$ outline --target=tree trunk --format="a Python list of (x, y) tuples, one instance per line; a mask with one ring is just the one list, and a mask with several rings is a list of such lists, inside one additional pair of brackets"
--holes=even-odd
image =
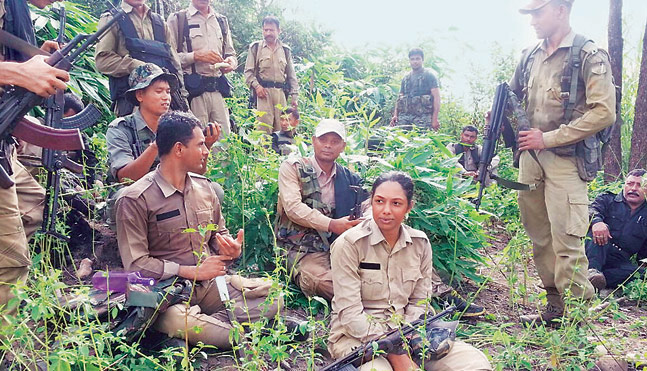
[[(623, 0), (610, 0), (610, 5), (608, 29), (608, 49), (612, 72), (616, 85), (620, 87), (619, 91), (622, 91), (622, 74), (623, 52), (622, 23), (622, 12)], [(613, 126), (609, 142), (604, 145), (602, 150), (604, 163), (604, 178), (605, 182), (612, 182), (621, 177), (622, 163), (621, 131), (622, 117), (618, 116)]]
[(647, 24), (643, 38), (643, 45), (639, 79), (637, 94), (635, 105), (635, 110), (632, 139), (631, 144), (630, 169), (647, 167)]

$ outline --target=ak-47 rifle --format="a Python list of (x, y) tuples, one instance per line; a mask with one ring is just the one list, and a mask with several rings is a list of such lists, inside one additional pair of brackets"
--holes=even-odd
[(388, 332), (378, 339), (359, 347), (346, 356), (323, 368), (319, 371), (352, 371), (356, 370), (363, 364), (371, 360), (376, 351), (387, 354), (402, 348), (403, 341), (421, 329), (427, 330), (433, 323), (454, 312), (456, 308), (451, 306), (438, 314), (427, 318), (422, 318), (415, 321), (405, 328), (397, 328)]
[[(24, 119), (25, 115), (36, 106), (42, 103), (43, 98), (21, 87), (11, 86), (0, 99), (0, 141), (11, 140), (12, 135), (27, 142), (46, 148), (58, 150), (75, 150), (84, 148), (79, 129), (58, 129), (45, 127)], [(93, 34), (78, 34), (67, 44), (62, 48), (49, 56), (45, 61), (50, 65), (69, 72), (78, 57), (102, 37), (104, 33), (112, 27), (126, 12), (120, 11), (115, 14), (111, 20)], [(0, 165), (0, 186), (7, 188), (11, 187), (14, 183), (9, 176), (12, 170)], [(32, 45), (27, 45), (27, 50)]]
[[(488, 175), (500, 185), (510, 189), (521, 190), (533, 190), (537, 186), (533, 184), (524, 184), (502, 178), (490, 173), (489, 168), (492, 160), (496, 153), (496, 147), (499, 136), (503, 136), (506, 149), (511, 147), (514, 153), (515, 166), (518, 166), (518, 161), (520, 154), (517, 144), (518, 142), (518, 132), (530, 130), (530, 123), (524, 110), (517, 96), (510, 88), (508, 84), (504, 82), (497, 86), (495, 97), (490, 114), (490, 122), (488, 127), (485, 132), (479, 166), (477, 181), (480, 183), (478, 197), (474, 202), (477, 210), (479, 209), (484, 190), (486, 186), (486, 179)], [(530, 151), (531, 156), (536, 159), (536, 155), (534, 151)], [(511, 124), (511, 119), (516, 125), (516, 131)]]
[[(47, 170), (46, 195), (41, 232), (54, 236), (59, 239), (67, 241), (67, 237), (59, 233), (55, 229), (59, 206), (59, 198), (61, 183), (61, 175), (60, 170), (64, 168), (80, 175), (83, 171), (83, 166), (69, 159), (66, 153), (62, 151), (44, 148), (42, 152), (42, 165)], [(66, 119), (63, 118), (64, 108), (64, 94), (63, 90), (57, 90), (55, 94), (47, 99), (45, 105), (46, 110), (45, 125), (55, 129), (76, 129), (81, 130), (93, 126), (101, 118), (101, 113), (95, 106), (91, 104), (79, 113)], [(61, 46), (65, 41), (66, 12), (64, 7), (59, 7), (59, 31), (56, 40)]]

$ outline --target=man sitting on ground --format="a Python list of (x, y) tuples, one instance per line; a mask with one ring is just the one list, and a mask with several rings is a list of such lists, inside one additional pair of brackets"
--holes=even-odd
[(639, 276), (633, 273), (639, 272), (644, 278), (646, 272), (645, 264), (638, 266), (631, 261), (632, 256), (637, 256), (638, 261), (647, 257), (647, 203), (645, 199), (645, 191), (647, 187), (645, 183), (645, 175), (647, 171), (643, 169), (635, 169), (628, 174), (625, 180), (623, 191), (617, 194), (606, 192), (598, 196), (588, 209), (591, 217), (591, 227), (585, 244), (586, 254), (589, 261), (588, 279), (596, 289), (614, 288)]

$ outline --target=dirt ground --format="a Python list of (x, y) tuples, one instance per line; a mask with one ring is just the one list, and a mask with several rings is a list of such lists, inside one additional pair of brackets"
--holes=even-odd
[[(531, 300), (540, 292), (539, 281), (529, 253), (524, 255), (528, 273), (526, 285), (529, 291), (522, 297), (515, 293), (517, 301), (511, 302), (511, 292), (517, 289), (518, 284), (511, 288), (509, 282), (511, 273), (523, 278), (519, 272), (520, 266), (515, 267), (516, 272), (510, 272), (510, 267), (506, 267), (503, 250), (508, 243), (509, 238), (502, 227), (495, 225), (488, 228), (492, 236), (491, 245), (482, 250), (488, 264), (481, 267), (479, 274), (489, 280), (483, 285), (477, 285), (471, 282), (464, 283), (457, 289), (465, 297), (472, 297), (478, 292), (474, 302), (486, 308), (487, 315), (463, 322), (464, 331), (469, 332), (472, 326), (478, 329), (487, 328), (505, 328), (506, 333), (515, 336), (522, 336), (525, 330), (519, 323), (519, 315), (536, 312), (537, 304)], [(636, 357), (644, 362), (647, 352), (647, 328), (635, 323), (647, 323), (647, 306), (627, 299), (610, 296), (602, 302), (597, 302), (597, 306), (594, 310), (601, 314), (593, 323), (582, 324), (590, 327), (587, 340), (594, 342), (604, 339), (606, 348), (598, 346), (600, 352), (608, 354), (606, 358), (614, 360)], [(108, 229), (100, 225), (93, 224), (94, 234), (94, 252), (85, 242), (70, 245), (77, 267), (79, 261), (84, 258), (93, 259), (93, 270), (120, 269), (121, 264), (114, 234)], [(211, 353), (198, 368), (203, 370), (235, 370), (232, 352)], [(294, 344), (288, 347), (294, 356), (283, 362), (277, 369), (292, 370), (307, 370), (306, 358), (302, 354), (310, 347), (305, 344)], [(503, 350), (502, 346), (489, 344), (486, 336), (482, 341), (475, 336), (476, 340), (467, 339), (492, 356)], [(322, 345), (318, 347), (314, 369), (318, 369), (332, 361)], [(536, 346), (527, 346), (525, 352), (539, 358), (550, 356), (547, 350)], [(301, 309), (287, 309), (287, 315), (301, 319), (307, 319), (307, 313)], [(66, 279), (78, 284), (73, 270), (69, 264), (66, 273)], [(318, 338), (325, 337), (325, 329), (318, 329)], [(328, 318), (324, 318), (322, 314), (318, 314), (316, 320), (327, 322)], [(635, 363), (630, 360), (628, 370), (636, 370)], [(83, 281), (90, 284), (90, 275)], [(618, 305), (607, 305), (614, 300)]]

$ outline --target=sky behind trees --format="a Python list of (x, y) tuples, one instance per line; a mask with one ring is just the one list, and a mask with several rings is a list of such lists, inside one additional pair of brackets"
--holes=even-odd
[[(469, 74), (476, 70), (489, 71), (493, 44), (498, 44), (504, 52), (514, 52), (517, 58), (523, 48), (536, 43), (535, 32), (529, 24), (530, 16), (519, 14), (518, 9), (530, 0), (383, 0), (280, 0), (289, 9), (283, 17), (314, 21), (324, 29), (333, 31), (333, 40), (346, 49), (391, 47), (405, 51), (411, 47), (433, 40), (435, 52), (440, 54), (448, 63), (453, 71), (441, 82), (444, 88), (451, 88), (456, 95), (463, 96), (468, 92)], [(591, 38), (603, 47), (607, 48), (607, 31), (609, 0), (575, 0), (571, 21), (574, 30)], [(639, 57), (640, 43), (647, 19), (647, 0), (624, 0), (624, 18), (625, 50)]]

